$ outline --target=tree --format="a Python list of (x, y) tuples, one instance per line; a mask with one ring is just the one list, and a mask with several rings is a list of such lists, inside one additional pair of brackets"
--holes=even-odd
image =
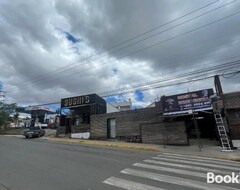
[(15, 113), (13, 118), (14, 118), (15, 127), (17, 127), (18, 123), (19, 115), (19, 113), (17, 112)]
[(12, 112), (13, 114), (16, 108), (16, 104), (15, 103), (11, 104), (6, 104), (1, 102), (0, 105), (0, 127), (4, 127), (6, 130), (6, 126), (11, 120), (10, 115)]

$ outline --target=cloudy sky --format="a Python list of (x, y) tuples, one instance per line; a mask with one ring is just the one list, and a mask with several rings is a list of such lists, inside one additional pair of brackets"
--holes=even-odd
[[(228, 73), (240, 70), (240, 63), (235, 61), (240, 59), (240, 0), (183, 0), (91, 0), (27, 0), (0, 0), (0, 88), (6, 92), (7, 100), (11, 102), (16, 102), (20, 105), (36, 104), (59, 101), (61, 98), (92, 93), (98, 93), (102, 95), (114, 94), (119, 96), (109, 97), (110, 101), (124, 101), (130, 98), (136, 107), (143, 107), (151, 103), (158, 96), (169, 95), (214, 87), (212, 78), (198, 81), (175, 85), (174, 84), (223, 73), (230, 79), (220, 78), (225, 92), (240, 91), (240, 74), (234, 76)], [(195, 75), (196, 71), (202, 71)], [(131, 93), (125, 95), (126, 91)], [(211, 70), (209, 67), (216, 68)]]

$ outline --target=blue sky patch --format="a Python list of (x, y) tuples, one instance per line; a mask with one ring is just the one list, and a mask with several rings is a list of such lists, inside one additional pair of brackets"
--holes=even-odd
[(114, 103), (118, 100), (114, 97), (109, 97), (105, 99), (107, 101), (105, 102)]
[(66, 37), (69, 41), (73, 43), (77, 43), (81, 41), (81, 39), (79, 38), (77, 38), (68, 32), (65, 32), (66, 36)]
[(135, 93), (136, 100), (139, 101), (144, 101), (144, 96), (142, 92), (143, 91), (137, 90)]

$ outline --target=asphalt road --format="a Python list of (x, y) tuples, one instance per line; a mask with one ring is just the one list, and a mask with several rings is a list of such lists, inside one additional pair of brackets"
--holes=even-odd
[(239, 189), (240, 184), (206, 184), (206, 172), (211, 171), (216, 174), (225, 175), (232, 172), (239, 173), (240, 163), (213, 159), (185, 156), (174, 154), (150, 152), (125, 150), (95, 147), (91, 147), (80, 145), (73, 145), (50, 143), (45, 140), (37, 139), (29, 139), (0, 136), (0, 190), (111, 190), (126, 189), (143, 190), (147, 189), (151, 190), (174, 189), (185, 190), (196, 189), (235, 190)]
[(87, 190), (116, 189), (103, 183), (102, 182), (111, 176), (118, 174), (120, 170), (130, 166), (134, 163), (157, 154), (140, 151), (131, 151), (115, 149), (101, 148), (97, 148), (79, 145), (68, 145), (64, 144), (50, 143), (45, 140), (8, 137), (0, 136), (0, 190), (4, 190), (8, 189), (15, 190)]

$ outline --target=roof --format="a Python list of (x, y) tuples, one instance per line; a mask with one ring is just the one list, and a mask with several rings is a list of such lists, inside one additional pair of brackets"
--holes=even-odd
[(240, 108), (240, 91), (236, 91), (238, 92), (234, 92), (221, 94), (221, 98), (223, 101), (224, 105), (226, 109), (233, 109)]
[(26, 106), (23, 112), (26, 113), (30, 113), (32, 111), (40, 111), (40, 110), (44, 111), (49, 114), (54, 113), (55, 113), (57, 112), (53, 109), (49, 107), (45, 106), (28, 106), (27, 108)]
[(129, 101), (125, 101), (127, 102), (122, 102), (110, 103), (114, 106), (130, 106), (133, 104)]

